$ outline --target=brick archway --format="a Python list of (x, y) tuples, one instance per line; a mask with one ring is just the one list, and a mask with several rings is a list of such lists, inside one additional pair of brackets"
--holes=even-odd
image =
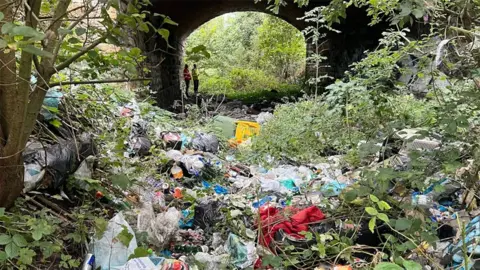
[[(180, 85), (180, 74), (183, 51), (183, 44), (185, 40), (192, 32), (203, 24), (214, 18), (227, 13), (243, 11), (254, 11), (267, 13), (279, 17), (300, 30), (304, 30), (307, 25), (304, 21), (297, 19), (304, 16), (305, 11), (310, 10), (314, 7), (327, 4), (329, 0), (311, 0), (308, 7), (300, 8), (291, 1), (285, 6), (280, 8), (279, 14), (269, 13), (267, 9), (267, 0), (263, 0), (257, 3), (253, 0), (151, 0), (153, 5), (150, 12), (164, 14), (179, 24), (170, 28), (170, 44), (173, 48), (167, 50), (160, 50), (166, 45), (161, 38), (153, 39), (143, 36), (137, 42), (146, 47), (142, 48), (147, 52), (152, 74), (152, 82), (151, 87), (158, 105), (163, 108), (169, 108), (175, 100), (179, 100), (181, 96)], [(355, 11), (347, 16), (347, 21), (338, 27), (343, 30), (342, 34), (331, 34), (326, 45), (330, 59), (330, 64), (333, 75), (340, 76), (352, 61), (358, 60), (359, 50), (371, 49), (375, 47), (381, 34), (380, 29), (367, 29), (368, 21), (364, 12)], [(373, 43), (369, 40), (365, 40), (364, 36), (370, 38), (372, 34), (364, 34), (369, 31), (374, 32)], [(152, 17), (152, 24), (159, 25), (160, 17)], [(313, 47), (307, 44), (307, 55), (312, 51)]]

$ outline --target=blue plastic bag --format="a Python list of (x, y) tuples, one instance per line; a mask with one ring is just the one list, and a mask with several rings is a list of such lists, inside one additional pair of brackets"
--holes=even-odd
[(220, 194), (223, 195), (228, 194), (228, 190), (224, 187), (217, 184), (217, 185), (214, 186), (214, 190), (216, 194)]
[(189, 215), (191, 214), (191, 211), (188, 209), (184, 209), (186, 210), (182, 210), (182, 217), (179, 221), (179, 227), (182, 229), (188, 228), (192, 228), (193, 226), (194, 218), (193, 214), (189, 219)]
[(321, 192), (324, 196), (329, 197), (338, 196), (342, 191), (342, 190), (346, 188), (347, 186), (346, 184), (340, 183), (336, 181), (332, 181), (322, 186), (321, 191)]

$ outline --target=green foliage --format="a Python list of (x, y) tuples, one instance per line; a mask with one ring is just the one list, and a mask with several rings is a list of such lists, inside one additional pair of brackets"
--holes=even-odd
[(202, 26), (189, 36), (187, 40), (185, 63), (191, 65), (196, 62), (199, 67), (201, 76), (200, 91), (209, 94), (225, 94), (232, 97), (237, 93), (247, 93), (254, 95), (265, 90), (284, 88), (284, 84), (297, 84), (298, 79), (302, 77), (305, 66), (306, 45), (302, 33), (281, 19), (261, 13), (249, 12), (231, 14), (215, 18)]
[(125, 190), (130, 186), (131, 182), (125, 174), (118, 174), (120, 175), (116, 175), (112, 176), (112, 184), (122, 189), (123, 190)]
[[(46, 268), (54, 262), (60, 265), (64, 269), (78, 269), (81, 262), (77, 256), (78, 248), (85, 243), (88, 234), (90, 233), (88, 224), (94, 223), (92, 219), (100, 213), (93, 213), (89, 210), (88, 217), (84, 212), (87, 208), (72, 209), (76, 222), (74, 223), (65, 223), (56, 216), (51, 214), (44, 209), (35, 211), (24, 209), (25, 201), (19, 199), (16, 203), (17, 207), (12, 208), (9, 212), (5, 212), (3, 208), (0, 211), (0, 268), (8, 268), (15, 267), (21, 269), (28, 269), (33, 266), (41, 268)], [(102, 218), (95, 218), (99, 220)]]
[(231, 86), (235, 91), (242, 92), (251, 92), (252, 90), (263, 89), (275, 89), (277, 85), (275, 77), (266, 75), (262, 70), (257, 70), (237, 68), (233, 68), (229, 73), (228, 77), (231, 82)]
[(257, 29), (257, 35), (254, 48), (252, 50), (258, 50), (260, 55), (259, 64), (267, 72), (277, 78), (276, 80), (284, 81), (288, 81), (292, 78), (298, 78), (305, 67), (305, 57), (306, 53), (305, 42), (302, 33), (292, 26), (289, 25), (280, 19), (272, 16), (267, 16), (262, 23)]
[[(341, 120), (338, 116), (329, 114), (327, 106), (314, 100), (307, 100), (296, 103), (286, 104), (277, 107), (274, 114), (274, 118), (267, 123), (263, 128), (259, 136), (254, 139), (253, 149), (259, 154), (269, 154), (280, 159), (284, 157), (295, 160), (304, 161), (317, 159), (323, 150), (334, 145), (342, 146), (349, 140), (347, 134), (338, 134), (337, 131), (342, 125)], [(325, 138), (336, 138), (333, 142)]]
[(123, 229), (122, 230), (116, 237), (122, 244), (128, 247), (130, 243), (134, 236), (129, 232), (127, 227), (123, 225)]
[(396, 264), (392, 263), (383, 262), (381, 263), (380, 263), (376, 266), (375, 266), (374, 270), (402, 270), (404, 269)]
[(146, 249), (142, 247), (137, 247), (134, 251), (134, 253), (130, 255), (128, 259), (131, 260), (129, 259), (137, 258), (146, 257), (150, 255), (150, 252)]
[(70, 255), (66, 255), (62, 254), (61, 256), (61, 260), (59, 266), (66, 269), (74, 269), (80, 266), (80, 261), (77, 259), (72, 258), (72, 256)]
[[(58, 29), (59, 39), (59, 47), (53, 51), (44, 44), (39, 43), (47, 37), (44, 33), (53, 29), (43, 29), (41, 24), (36, 30), (22, 22), (17, 21), (7, 22), (2, 26), (0, 40), (0, 48), (9, 47), (5, 50), (22, 50), (43, 58), (53, 58), (59, 66), (80, 51), (84, 51), (78, 61), (86, 60), (90, 65), (84, 72), (90, 72), (90, 77), (94, 79), (98, 77), (100, 73), (108, 73), (112, 66), (124, 68), (128, 72), (136, 74), (136, 66), (145, 59), (141, 54), (134, 58), (124, 56), (126, 50), (121, 50), (120, 54), (99, 54), (95, 48), (87, 48), (86, 44), (94, 43), (98, 40), (115, 45), (121, 45), (120, 40), (127, 38), (125, 29), (143, 32), (156, 31), (168, 44), (169, 32), (164, 25), (178, 25), (167, 16), (156, 14), (156, 16), (162, 16), (163, 20), (158, 28), (149, 22), (149, 13), (146, 9), (151, 3), (146, 0), (139, 0), (128, 4), (126, 9), (120, 8), (117, 2), (109, 1), (95, 7), (84, 7), (89, 12), (97, 12), (102, 19), (95, 24), (89, 23), (86, 29), (83, 23), (70, 25), (63, 22)], [(48, 3), (43, 0), (40, 13), (36, 16), (52, 15), (57, 7), (57, 3)], [(115, 8), (117, 16), (113, 19), (107, 10)], [(5, 18), (2, 12), (1, 19)]]

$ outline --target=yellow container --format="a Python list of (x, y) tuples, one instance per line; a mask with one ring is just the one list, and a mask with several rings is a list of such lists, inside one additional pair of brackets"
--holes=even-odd
[(243, 121), (236, 121), (237, 125), (235, 134), (235, 138), (238, 143), (240, 143), (246, 140), (250, 137), (258, 135), (260, 132), (260, 126), (259, 124), (255, 122)]

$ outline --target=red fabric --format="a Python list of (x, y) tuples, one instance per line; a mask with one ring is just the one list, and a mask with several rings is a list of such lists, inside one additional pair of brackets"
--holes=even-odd
[[(292, 207), (287, 207), (281, 212), (276, 208), (273, 207), (261, 208), (260, 213), (263, 237), (260, 242), (268, 248), (276, 232), (281, 229), (289, 235), (300, 239), (305, 237), (298, 232), (308, 231), (308, 224), (322, 220), (326, 217), (319, 208), (315, 206), (311, 206), (302, 210)], [(289, 213), (294, 214), (288, 218)]]
[(184, 69), (183, 73), (184, 75), (184, 80), (191, 80), (191, 75), (188, 69)]

